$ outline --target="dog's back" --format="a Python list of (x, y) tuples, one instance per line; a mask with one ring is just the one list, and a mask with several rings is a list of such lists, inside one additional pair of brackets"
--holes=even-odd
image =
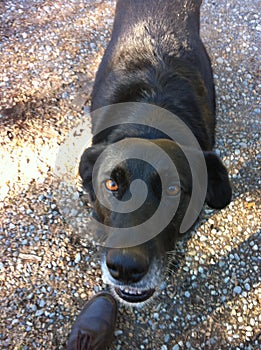
[[(111, 40), (107, 48), (97, 74), (92, 96), (92, 111), (107, 104), (130, 101), (136, 101), (140, 99), (137, 93), (144, 88), (137, 86), (137, 81), (145, 82), (149, 74), (152, 78), (156, 72), (173, 71), (179, 69), (184, 71), (184, 67), (180, 67), (181, 63), (185, 63), (186, 70), (190, 67), (199, 72), (207, 89), (210, 109), (213, 114), (215, 110), (215, 100), (211, 66), (210, 61), (199, 35), (199, 13), (201, 1), (194, 0), (180, 0), (176, 1), (170, 0), (119, 0), (117, 4), (114, 25)], [(135, 81), (135, 89), (129, 87), (129, 94), (123, 96), (117, 92), (122, 90), (123, 84), (132, 85), (132, 81)], [(191, 76), (191, 71), (186, 72)]]

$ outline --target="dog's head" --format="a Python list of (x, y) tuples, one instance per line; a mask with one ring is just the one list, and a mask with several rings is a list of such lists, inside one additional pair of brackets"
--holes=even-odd
[[(166, 252), (174, 249), (180, 231), (180, 227), (190, 202), (194, 183), (191, 171), (191, 163), (187, 159), (183, 151), (174, 141), (162, 139), (146, 141), (134, 138), (128, 140), (128, 151), (134, 147), (138, 147), (140, 154), (152, 156), (154, 165), (141, 159), (133, 157), (126, 158), (125, 150), (120, 148), (116, 152), (106, 145), (96, 145), (85, 150), (81, 158), (79, 170), (85, 188), (88, 192), (93, 206), (93, 214), (98, 221), (106, 226), (104, 232), (110, 240), (110, 227), (120, 228), (119, 236), (125, 228), (138, 227), (151, 218), (157, 211), (164, 195), (165, 205), (161, 210), (162, 216), (153, 222), (155, 227), (161, 227), (155, 236), (153, 226), (147, 231), (141, 230), (136, 245), (117, 247), (110, 245), (104, 251), (102, 266), (104, 281), (111, 285), (114, 292), (121, 300), (129, 304), (139, 305), (150, 298), (158, 288), (166, 270)], [(204, 155), (207, 172), (207, 189), (204, 195), (206, 203), (213, 208), (224, 208), (231, 200), (231, 190), (226, 169), (215, 153), (206, 151)], [(135, 200), (131, 202), (134, 197), (132, 185), (136, 180), (142, 180), (146, 185), (146, 199), (142, 198), (142, 193), (136, 193), (136, 201), (139, 205), (135, 207)], [(153, 150), (155, 146), (161, 148), (170, 158), (176, 169), (175, 173), (162, 157)], [(193, 166), (200, 176), (200, 166), (197, 161), (198, 151), (192, 151)], [(133, 210), (128, 211), (121, 210), (120, 206), (130, 202), (134, 205)], [(165, 214), (170, 208), (176, 208), (171, 214), (171, 218), (166, 220)], [(96, 187), (94, 191), (93, 183), (93, 170), (96, 166)], [(112, 209), (112, 203), (116, 198), (119, 210)], [(103, 158), (96, 162), (102, 152)]]

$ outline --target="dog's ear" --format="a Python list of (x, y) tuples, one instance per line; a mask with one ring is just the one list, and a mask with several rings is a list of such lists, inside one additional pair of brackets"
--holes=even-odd
[(93, 167), (97, 159), (104, 149), (105, 145), (96, 145), (86, 149), (83, 153), (80, 160), (79, 167), (79, 173), (82, 179), (82, 181), (84, 188), (88, 191), (90, 198), (91, 202), (95, 200), (94, 192), (92, 184), (92, 175)]
[(232, 192), (228, 176), (228, 173), (225, 167), (221, 161), (218, 157), (214, 152), (204, 152), (205, 159), (207, 167), (208, 177), (208, 185), (207, 189), (206, 202), (211, 208), (220, 209), (224, 208), (225, 206), (229, 204), (231, 200)]

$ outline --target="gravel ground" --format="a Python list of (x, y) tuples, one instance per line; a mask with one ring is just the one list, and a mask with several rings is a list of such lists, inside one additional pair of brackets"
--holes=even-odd
[[(53, 169), (58, 148), (68, 132), (84, 115), (83, 104), (87, 101), (96, 70), (110, 34), (115, 3), (111, 1), (65, 0), (2, 0), (0, 4), (0, 144), (1, 169), (0, 174), (0, 233), (1, 243), (0, 282), (1, 290), (0, 349), (63, 349), (73, 322), (86, 300), (105, 287), (102, 282), (99, 261), (99, 248), (82, 238), (65, 221), (60, 212), (55, 195)], [(184, 239), (170, 256), (173, 260), (172, 270), (161, 287), (162, 293), (142, 309), (129, 309), (121, 306), (112, 349), (153, 349), (157, 350), (206, 349), (261, 349), (260, 264), (260, 114), (259, 95), (260, 29), (258, 1), (204, 1), (202, 9), (202, 36), (212, 58), (217, 88), (217, 151), (228, 167), (234, 191), (233, 202), (223, 211), (204, 210), (200, 224), (189, 239)]]

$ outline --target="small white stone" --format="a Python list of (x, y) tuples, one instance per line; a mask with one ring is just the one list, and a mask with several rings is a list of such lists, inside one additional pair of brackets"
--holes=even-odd
[(229, 222), (232, 222), (233, 219), (231, 215), (229, 213), (227, 217), (227, 218)]
[(32, 84), (34, 88), (38, 88), (40, 84), (40, 82), (34, 79), (32, 80)]
[(123, 333), (123, 331), (121, 330), (116, 330), (114, 333), (114, 334), (116, 337), (122, 335)]
[(234, 293), (239, 294), (242, 292), (242, 288), (240, 286), (236, 286), (234, 289)]
[(75, 257), (74, 263), (75, 262), (77, 265), (81, 260), (81, 256), (80, 252), (78, 252)]
[(172, 349), (173, 350), (179, 350), (180, 348), (178, 344), (177, 344), (173, 346)]
[(250, 324), (251, 326), (255, 326), (255, 319), (253, 318), (250, 319)]
[(42, 310), (37, 310), (35, 314), (36, 317), (40, 316), (45, 312)]
[(12, 320), (11, 324), (14, 325), (19, 323), (19, 320), (17, 319), (13, 319), (15, 320)]
[(154, 313), (153, 316), (155, 320), (159, 320), (159, 314), (158, 313)]
[(30, 293), (27, 297), (28, 300), (32, 299), (34, 295), (33, 293)]
[(247, 291), (251, 291), (249, 290), (251, 289), (249, 283), (245, 283), (245, 285), (244, 286)]
[(244, 142), (240, 142), (240, 147), (243, 148), (247, 148), (247, 144)]
[(77, 201), (79, 198), (79, 193), (77, 192), (76, 191), (73, 195), (72, 199), (75, 201)]
[(210, 225), (214, 225), (215, 223), (213, 219), (209, 219), (208, 221)]
[(38, 307), (42, 307), (41, 308), (45, 306), (45, 301), (44, 300), (40, 300), (38, 304), (40, 306)]
[(186, 298), (189, 298), (190, 296), (190, 292), (189, 291), (185, 291), (185, 293), (184, 294)]

